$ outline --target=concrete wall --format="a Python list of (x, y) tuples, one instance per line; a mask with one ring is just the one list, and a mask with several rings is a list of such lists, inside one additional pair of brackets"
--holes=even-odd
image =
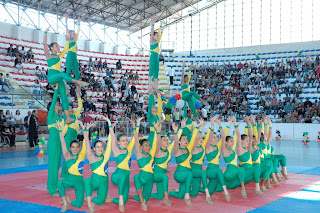
[[(1, 22), (0, 23), (0, 27), (1, 31), (0, 35), (17, 38), (19, 39), (23, 39), (42, 43), (43, 41), (43, 37), (44, 31), (40, 31), (35, 29), (26, 27), (18, 26)], [(78, 39), (78, 49), (81, 49), (91, 51), (111, 53), (126, 54), (128, 50), (127, 47), (123, 46), (119, 46), (116, 50), (118, 51), (116, 53), (114, 46), (107, 44), (103, 44), (99, 42), (95, 41), (91, 41), (82, 39)], [(60, 46), (65, 44), (65, 36), (61, 34), (48, 33), (48, 43), (54, 42), (58, 42)], [(138, 54), (138, 50), (136, 48), (135, 51), (130, 51), (130, 54), (134, 54), (132, 55)]]
[[(239, 47), (235, 48), (215, 49), (207, 50), (191, 51), (194, 56), (200, 55), (211, 56), (217, 55), (234, 54), (243, 54), (254, 53), (254, 54), (262, 52), (276, 52), (289, 51), (293, 51), (311, 49), (315, 49), (319, 47), (320, 45), (320, 41), (313, 41), (311, 42), (301, 42), (295, 43), (279, 44), (265, 45), (255, 46)], [(176, 52), (169, 55), (174, 55), (178, 56), (185, 55), (190, 55), (190, 54), (189, 50), (184, 52)], [(307, 52), (306, 55), (308, 54)]]

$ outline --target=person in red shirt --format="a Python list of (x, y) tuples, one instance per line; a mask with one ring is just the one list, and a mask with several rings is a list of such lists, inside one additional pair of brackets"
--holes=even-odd
[(90, 124), (94, 119), (87, 113), (89, 112), (85, 112), (83, 119), (82, 123), (83, 122), (85, 124), (89, 123)]

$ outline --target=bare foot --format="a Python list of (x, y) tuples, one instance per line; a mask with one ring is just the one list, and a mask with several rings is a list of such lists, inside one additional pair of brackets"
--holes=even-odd
[(60, 195), (57, 191), (57, 193), (53, 194), (52, 197), (60, 197)]

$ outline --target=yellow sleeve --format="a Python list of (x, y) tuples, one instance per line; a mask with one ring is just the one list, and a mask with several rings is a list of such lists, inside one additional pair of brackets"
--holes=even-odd
[(171, 153), (174, 147), (174, 143), (175, 143), (173, 139), (173, 142), (170, 144), (169, 145), (167, 148), (169, 152), (170, 153)]
[[(132, 138), (130, 142), (127, 147), (128, 152), (132, 152), (133, 148), (134, 148), (135, 142), (134, 136), (132, 136)], [(139, 127), (136, 128), (137, 134), (139, 134)]]
[(154, 136), (152, 144), (152, 149), (151, 147), (150, 153), (151, 157), (154, 157), (157, 149), (157, 134), (159, 133), (155, 133)]
[(82, 161), (85, 159), (86, 153), (86, 148), (85, 141), (83, 141), (82, 144), (82, 148), (79, 154), (78, 158), (81, 162)]
[(190, 153), (193, 147), (199, 130), (197, 127), (196, 129), (193, 133), (192, 137), (187, 147), (187, 148), (189, 151)]
[(178, 138), (180, 139), (183, 132), (183, 129), (180, 128), (178, 132)]
[(207, 133), (205, 138), (202, 143), (202, 147), (204, 148), (204, 151), (209, 138), (209, 135), (211, 131), (210, 128)]
[(65, 56), (64, 55), (68, 52), (69, 48), (69, 39), (67, 39), (65, 45), (64, 50), (60, 53), (57, 55), (61, 58)]
[(265, 131), (264, 127), (264, 123), (262, 123), (261, 129), (261, 133), (265, 134), (264, 133), (264, 129)]
[(234, 144), (232, 148), (232, 149), (234, 152), (236, 147), (237, 141), (237, 136), (236, 132), (234, 132), (233, 141), (234, 139)]
[(64, 136), (66, 135), (68, 129), (68, 125), (66, 123), (65, 125), (65, 121), (62, 127), (62, 131)]
[(104, 161), (107, 161), (105, 162), (109, 161), (109, 159), (111, 155), (111, 147), (112, 149), (111, 143), (112, 145), (111, 138), (111, 134), (109, 134), (108, 137), (108, 143), (106, 149), (104, 153)]
[(160, 43), (162, 36), (162, 28), (161, 26), (158, 30), (159, 36), (159, 40), (156, 42)]
[[(222, 144), (222, 139), (220, 139), (216, 145), (217, 145), (218, 149), (220, 149)], [(224, 131), (225, 135), (226, 137), (228, 133), (230, 128), (231, 127), (227, 126)]]
[(158, 95), (157, 100), (158, 98), (158, 105), (157, 114), (160, 118), (162, 111), (162, 104), (163, 106), (162, 102), (161, 95)]
[(253, 136), (255, 136), (258, 141), (258, 134), (257, 125), (253, 125), (252, 128), (253, 132)]
[(78, 26), (75, 40), (77, 42), (79, 37), (80, 29), (80, 24), (78, 24)]
[(78, 101), (78, 106), (75, 112), (75, 117), (76, 115), (77, 119), (80, 114), (83, 106), (81, 98), (79, 96)]
[(186, 84), (189, 84), (191, 79), (191, 71), (189, 69), (188, 78), (188, 83)]
[(248, 128), (245, 128), (245, 133), (248, 137)]
[(269, 135), (269, 123), (265, 125), (266, 129), (265, 130), (266, 134)]

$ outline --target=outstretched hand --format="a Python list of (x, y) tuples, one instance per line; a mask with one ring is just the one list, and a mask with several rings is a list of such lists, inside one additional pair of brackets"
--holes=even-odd
[(184, 118), (181, 122), (181, 128), (184, 128), (186, 126), (187, 118)]
[(138, 126), (140, 126), (141, 121), (145, 118), (141, 117), (136, 119), (137, 125)]
[(62, 127), (60, 121), (56, 120), (56, 123), (59, 130), (62, 130)]
[(175, 133), (177, 133), (179, 128), (178, 125), (178, 123), (177, 125), (174, 121), (172, 124), (172, 129), (173, 129)]

